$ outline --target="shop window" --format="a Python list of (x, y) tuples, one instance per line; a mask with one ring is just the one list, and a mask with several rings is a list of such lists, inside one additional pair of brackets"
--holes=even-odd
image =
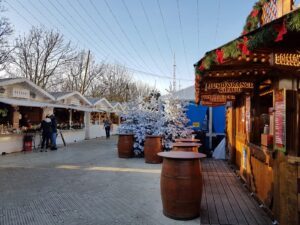
[(21, 106), (19, 107), (20, 117), (19, 124), (20, 128), (24, 127), (28, 128), (37, 129), (38, 125), (41, 123), (42, 119), (43, 110), (42, 108), (32, 107), (25, 107)]
[(67, 130), (65, 129), (70, 129), (69, 122), (69, 117), (70, 113), (68, 109), (59, 108), (55, 108), (54, 111), (55, 116), (57, 121), (57, 125), (58, 129)]
[(273, 92), (271, 88), (269, 87), (263, 87), (265, 88), (260, 88), (260, 90), (251, 100), (252, 115), (251, 116), (251, 132), (250, 139), (251, 143), (258, 145), (261, 145), (261, 135), (264, 134), (268, 134), (272, 135), (273, 133)]
[(99, 112), (92, 112), (91, 115), (91, 124), (95, 125), (99, 124), (100, 114)]
[(0, 103), (0, 134), (4, 134), (12, 132), (12, 128), (13, 126), (12, 124), (13, 108), (9, 105), (2, 103)]
[(73, 111), (72, 112), (72, 128), (75, 129), (80, 129), (84, 128), (84, 112), (75, 110)]
[(117, 114), (113, 113), (111, 113), (110, 118), (113, 124), (119, 124), (119, 116)]

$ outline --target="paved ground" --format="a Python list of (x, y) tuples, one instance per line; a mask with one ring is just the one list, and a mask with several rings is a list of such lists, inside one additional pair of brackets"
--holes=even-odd
[[(23, 224), (50, 225), (60, 224), (75, 225), (110, 225), (119, 224), (154, 225), (183, 224), (183, 222), (169, 219), (162, 215), (162, 208), (160, 196), (160, 165), (145, 164), (143, 159), (121, 159), (117, 158), (116, 139), (114, 136), (111, 140), (97, 139), (69, 145), (66, 149), (61, 148), (57, 151), (44, 153), (39, 152), (10, 154), (0, 157), (0, 225), (19, 225)], [(200, 219), (184, 222), (184, 224), (200, 224)], [(121, 171), (126, 167), (128, 171)]]
[[(61, 148), (57, 151), (44, 153), (39, 152), (10, 154), (0, 157), (0, 225), (54, 225), (58, 224), (75, 225), (143, 225), (200, 224), (200, 218), (189, 221), (178, 221), (167, 218), (162, 213), (162, 208), (160, 196), (160, 173), (161, 165), (145, 164), (143, 159), (121, 159), (117, 158), (116, 136), (109, 140), (97, 139), (73, 144), (65, 148)], [(203, 206), (203, 223), (208, 224), (235, 221), (230, 219), (226, 220), (224, 216), (214, 217), (215, 211), (213, 211), (214, 205), (208, 205), (210, 193), (213, 194), (214, 190), (210, 192), (205, 188)], [(204, 173), (204, 177), (215, 174), (214, 170), (210, 170)], [(261, 210), (252, 202), (250, 207), (254, 210)], [(242, 224), (253, 224), (246, 219)], [(237, 182), (237, 188), (243, 188), (241, 184)], [(242, 191), (239, 195), (248, 193)]]

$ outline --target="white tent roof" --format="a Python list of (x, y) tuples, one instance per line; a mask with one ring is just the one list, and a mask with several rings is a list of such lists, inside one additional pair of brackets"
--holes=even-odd
[(31, 81), (27, 79), (23, 78), (3, 78), (5, 79), (0, 79), (0, 86), (9, 85), (20, 83), (26, 83), (32, 88), (36, 90), (42, 94), (43, 95), (47, 97), (51, 100), (55, 100), (55, 98), (50, 94), (44, 90), (40, 87), (35, 84)]
[[(173, 93), (171, 94), (173, 95), (177, 98), (181, 100), (194, 101), (195, 97), (195, 89), (194, 85), (189, 87), (188, 87), (180, 90)], [(169, 93), (168, 95), (166, 95), (162, 96), (162, 100), (163, 99), (170, 95)]]
[(89, 105), (93, 105), (92, 104), (87, 98), (77, 91), (74, 91), (70, 92), (50, 92), (50, 94), (51, 94), (55, 97), (57, 101), (68, 98), (75, 95), (79, 97), (81, 99), (86, 103)]
[(41, 107), (39, 108), (46, 107), (62, 108), (71, 109), (75, 109), (81, 111), (85, 111), (90, 112), (94, 111), (98, 112), (99, 111), (91, 108), (82, 107), (78, 106), (73, 106), (58, 104), (49, 103), (45, 102), (40, 102), (28, 100), (22, 99), (3, 98), (0, 98), (0, 102), (11, 105), (19, 106), (36, 107)]

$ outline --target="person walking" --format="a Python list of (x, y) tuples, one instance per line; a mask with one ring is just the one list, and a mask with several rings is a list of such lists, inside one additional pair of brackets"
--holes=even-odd
[(57, 150), (56, 140), (57, 136), (57, 121), (54, 114), (53, 113), (50, 117), (51, 121), (51, 132), (52, 130), (51, 135), (51, 150)]
[(107, 139), (110, 138), (110, 132), (111, 126), (111, 122), (107, 116), (106, 119), (104, 121), (104, 126), (106, 134), (106, 137)]
[(43, 152), (43, 151), (47, 152), (47, 148), (49, 147), (49, 142), (51, 138), (52, 127), (51, 120), (49, 115), (47, 115), (45, 119), (43, 119), (41, 123), (42, 137), (41, 150), (39, 151)]

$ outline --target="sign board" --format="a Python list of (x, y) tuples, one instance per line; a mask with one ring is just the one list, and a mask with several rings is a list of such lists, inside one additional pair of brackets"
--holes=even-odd
[(205, 101), (218, 102), (222, 102), (231, 101), (235, 100), (235, 96), (233, 95), (223, 95), (213, 94), (211, 95), (207, 94), (203, 94), (205, 95), (201, 95), (201, 100)]
[(200, 127), (200, 122), (193, 122), (192, 126), (195, 127)]
[(209, 107), (214, 107), (224, 105), (226, 105), (226, 101), (222, 102), (218, 102), (204, 101), (202, 99), (201, 104), (201, 105)]
[(277, 65), (287, 66), (296, 67), (300, 67), (300, 54), (298, 53), (274, 53), (274, 64)]
[(29, 99), (30, 97), (30, 91), (26, 89), (17, 88), (13, 88), (12, 91), (12, 97), (21, 98)]
[(228, 81), (214, 82), (210, 82), (205, 84), (205, 91), (216, 91), (219, 93), (225, 94), (236, 93), (240, 93), (244, 91), (248, 91), (253, 89), (253, 82), (245, 81), (240, 81), (230, 80), (226, 80)]
[(73, 98), (72, 97), (69, 101), (69, 104), (72, 105), (80, 106), (81, 105), (79, 99)]
[(285, 89), (280, 89), (282, 90), (277, 90), (275, 93), (275, 101), (274, 99), (275, 105), (275, 115), (274, 113), (275, 119), (275, 149), (278, 150), (285, 152), (286, 150), (286, 93)]

